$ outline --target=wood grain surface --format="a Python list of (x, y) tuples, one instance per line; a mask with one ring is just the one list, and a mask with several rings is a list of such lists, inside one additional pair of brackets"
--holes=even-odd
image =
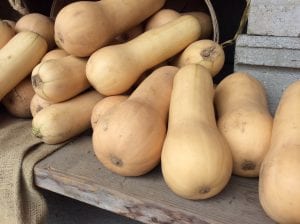
[(78, 200), (118, 214), (120, 214), (145, 223), (160, 223), (165, 224), (169, 223), (180, 224), (267, 224), (274, 222), (266, 216), (259, 203), (258, 196), (258, 180), (242, 178), (233, 176), (227, 187), (219, 194), (213, 198), (201, 201), (192, 201), (181, 198), (174, 194), (166, 185), (161, 174), (160, 167), (143, 176), (137, 177), (125, 177), (119, 176), (109, 171), (98, 161), (93, 152), (91, 138), (90, 136), (85, 135), (73, 141), (63, 148), (37, 164), (34, 169), (35, 175), (35, 183), (40, 187)]

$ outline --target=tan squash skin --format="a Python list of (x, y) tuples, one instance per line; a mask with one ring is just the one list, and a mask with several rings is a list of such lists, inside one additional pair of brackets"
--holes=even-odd
[(164, 5), (165, 0), (144, 0), (142, 5), (139, 0), (102, 0), (97, 2), (87, 1), (81, 1), (69, 4), (58, 13), (55, 23), (55, 39), (58, 45), (69, 53), (76, 56), (83, 57), (91, 55), (95, 51), (108, 43), (115, 37), (123, 33), (136, 25), (140, 24), (144, 20), (158, 10)]
[(41, 97), (48, 101), (55, 102), (55, 103), (64, 101), (69, 99), (77, 95), (87, 89), (90, 85), (86, 77), (85, 70), (87, 60), (82, 58), (78, 58), (70, 55), (65, 57), (53, 60), (48, 60), (41, 63), (38, 67), (33, 70), (32, 75), (32, 84), (35, 92)]
[(0, 69), (1, 67), (0, 76), (0, 100), (9, 92), (21, 81), (26, 77), (39, 62), (47, 50), (47, 45), (46, 41), (42, 37), (35, 33), (26, 31), (16, 34), (0, 51)]
[(300, 141), (300, 82), (299, 80), (287, 87), (281, 98), (277, 109), (275, 113), (271, 141), (271, 147), (264, 160), (260, 171), (259, 188), (259, 196), (260, 202), (265, 212), (275, 221), (282, 224), (296, 224), (300, 223)]
[(13, 27), (7, 22), (3, 20), (0, 20), (0, 49), (15, 35), (15, 31)]
[(128, 96), (122, 95), (114, 95), (116, 96), (112, 96), (106, 97), (97, 103), (93, 109), (91, 117), (91, 125), (93, 129), (95, 129), (94, 128), (98, 122), (99, 118), (103, 116), (105, 113), (107, 111), (114, 106), (119, 104), (124, 101), (128, 99)]
[(113, 107), (100, 117), (94, 130), (92, 139), (95, 153), (97, 157), (106, 168), (120, 175), (127, 176), (140, 176), (150, 171), (159, 163), (160, 159), (161, 151), (166, 132), (166, 124), (173, 79), (174, 75), (178, 69), (171, 66), (165, 66), (154, 71), (150, 76), (146, 78), (127, 100)]
[(198, 19), (198, 20), (201, 25), (201, 36), (198, 38), (201, 39), (209, 38), (213, 32), (213, 28), (211, 18), (208, 14), (201, 12), (190, 12), (180, 13), (172, 9), (161, 9), (161, 10), (154, 14), (148, 21), (145, 28), (146, 31), (160, 26), (174, 20), (182, 15), (191, 15)]
[(162, 9), (160, 10), (152, 16), (151, 16), (147, 22), (145, 29), (146, 31), (160, 26), (165, 24), (176, 19), (182, 15), (178, 12), (172, 9)]
[(37, 74), (39, 70), (42, 63), (43, 62), (53, 59), (58, 59), (69, 55), (68, 53), (61, 49), (57, 48), (55, 49), (54, 49), (50, 51), (49, 51), (45, 54), (41, 60), (41, 62), (34, 67), (31, 74)]
[(67, 52), (62, 49), (57, 48), (55, 49), (54, 49), (50, 51), (47, 52), (41, 60), (41, 62), (42, 62), (53, 59), (57, 59), (70, 55)]
[(215, 104), (218, 117), (218, 128), (226, 139), (229, 144), (233, 157), (233, 173), (240, 176), (247, 177), (258, 177), (261, 164), (270, 146), (270, 141), (272, 129), (273, 119), (269, 111), (267, 103), (266, 94), (264, 89), (260, 82), (253, 77), (246, 73), (236, 72), (223, 79), (217, 86), (215, 94)]
[(57, 144), (66, 141), (88, 129), (91, 125), (90, 120), (92, 110), (96, 103), (104, 97), (95, 91), (88, 91), (67, 101), (51, 105), (38, 112), (35, 116), (32, 121), (32, 131), (35, 136), (39, 138), (44, 142), (48, 144)]
[[(92, 86), (99, 92), (104, 95), (116, 95), (121, 94), (128, 90), (137, 80), (143, 72), (173, 56), (182, 50), (190, 43), (196, 40), (199, 36), (201, 32), (201, 28), (197, 19), (192, 16), (183, 16), (158, 28), (152, 29), (140, 35), (136, 38), (126, 43), (102, 48), (95, 52), (88, 60), (86, 71), (87, 77)], [(180, 31), (180, 35), (178, 35), (179, 29)]]
[[(54, 103), (45, 100), (38, 95), (36, 94), (34, 94), (31, 100), (30, 105), (30, 110), (33, 118), (39, 111), (40, 111), (44, 108), (49, 106), (53, 104)], [(31, 82), (30, 83), (31, 85)]]
[(201, 38), (199, 39), (204, 39), (208, 38), (212, 35), (213, 31), (213, 27), (211, 17), (207, 13), (195, 11), (194, 12), (190, 12), (182, 13), (182, 15), (191, 15), (197, 18), (201, 25), (202, 30), (201, 31)]
[(175, 62), (174, 65), (180, 67), (182, 67), (189, 64), (199, 64), (207, 68), (212, 75), (212, 76), (216, 76), (220, 71), (223, 67), (225, 60), (225, 54), (223, 49), (222, 46), (212, 40), (204, 39), (192, 43), (180, 54), (178, 58)]
[(226, 185), (230, 178), (232, 170), (232, 158), (230, 150), (226, 141), (219, 131), (216, 124), (214, 112), (213, 101), (214, 92), (211, 74), (203, 67), (199, 65), (189, 65), (180, 69), (175, 75), (170, 105), (168, 128), (167, 135), (163, 147), (161, 158), (162, 173), (165, 181), (172, 191), (183, 198), (195, 200), (209, 198), (219, 193)]
[(11, 114), (16, 117), (23, 118), (31, 118), (32, 116), (30, 109), (30, 103), (34, 93), (31, 83), (31, 81), (30, 77), (28, 77), (23, 80), (11, 91), (3, 98), (2, 103), (8, 111)]
[(48, 45), (48, 50), (53, 48), (55, 47), (54, 34), (54, 22), (48, 17), (42, 14), (38, 13), (31, 13), (21, 17), (16, 23), (16, 24), (15, 28), (17, 32), (26, 31), (31, 31), (37, 33), (43, 37), (47, 41)]

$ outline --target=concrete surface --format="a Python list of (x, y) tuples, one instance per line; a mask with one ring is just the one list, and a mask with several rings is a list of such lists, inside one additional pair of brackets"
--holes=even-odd
[(75, 200), (70, 198), (65, 197), (49, 191), (41, 190), (47, 201), (49, 210), (49, 214), (47, 224), (141, 224), (141, 223), (125, 217), (89, 205)]
[(247, 72), (262, 82), (266, 90), (270, 110), (272, 114), (274, 114), (283, 91), (290, 84), (294, 81), (300, 79), (300, 39), (293, 37), (281, 37), (261, 36), (241, 35), (237, 40), (236, 44), (234, 70)]
[(300, 0), (252, 0), (250, 5), (248, 21), (248, 26), (247, 33), (252, 35), (283, 36), (300, 37)]

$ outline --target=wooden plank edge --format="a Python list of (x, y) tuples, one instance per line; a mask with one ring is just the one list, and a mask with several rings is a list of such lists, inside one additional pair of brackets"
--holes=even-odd
[(143, 199), (136, 197), (111, 189), (105, 188), (96, 183), (79, 178), (71, 180), (68, 176), (63, 173), (55, 171), (54, 173), (51, 169), (41, 169), (36, 166), (34, 169), (36, 186), (74, 199), (97, 207), (144, 223), (154, 223), (167, 224), (171, 223), (176, 224), (208, 224), (212, 223), (217, 224), (222, 224), (214, 220), (210, 220), (205, 217), (201, 217), (187, 211), (178, 209), (172, 206), (168, 206), (161, 204), (159, 205), (149, 199)]

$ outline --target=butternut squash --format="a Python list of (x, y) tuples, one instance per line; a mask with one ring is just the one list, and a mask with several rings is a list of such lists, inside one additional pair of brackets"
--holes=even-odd
[(42, 62), (38, 67), (33, 70), (32, 75), (32, 84), (35, 92), (41, 97), (48, 101), (55, 103), (64, 101), (69, 99), (77, 95), (87, 89), (90, 85), (86, 77), (85, 71), (87, 60), (83, 58), (78, 58), (70, 55), (65, 57), (46, 61)]
[(199, 22), (201, 26), (201, 34), (199, 38), (199, 39), (203, 39), (208, 38), (211, 36), (213, 29), (211, 17), (206, 13), (202, 12), (195, 11), (193, 12), (188, 12), (180, 13), (172, 9), (162, 9), (150, 17), (146, 24), (145, 31), (158, 27), (167, 23), (174, 20), (182, 15), (191, 15), (198, 19)]
[(26, 31), (31, 31), (37, 33), (44, 38), (47, 42), (48, 46), (48, 50), (53, 48), (55, 47), (54, 34), (54, 22), (48, 17), (42, 14), (38, 13), (30, 13), (21, 17), (16, 23), (16, 24), (15, 28), (17, 32)]
[(39, 35), (35, 33), (26, 31), (16, 34), (0, 51), (0, 69), (1, 67), (0, 76), (0, 100), (31, 72), (35, 65), (38, 64), (41, 59), (47, 50), (47, 44), (45, 40)]
[(36, 94), (34, 94), (31, 100), (30, 105), (30, 110), (33, 118), (39, 111), (40, 111), (46, 107), (47, 107), (53, 104), (52, 102), (48, 101), (45, 100), (38, 95)]
[(189, 64), (199, 64), (207, 68), (212, 75), (212, 76), (216, 76), (221, 70), (223, 67), (225, 60), (225, 54), (223, 48), (217, 43), (211, 40), (205, 39), (191, 43), (178, 57), (174, 64), (175, 65), (179, 67), (182, 67)]
[(278, 223), (295, 224), (300, 222), (300, 149), (300, 81), (298, 80), (288, 86), (283, 93), (276, 111), (275, 113), (270, 148), (261, 166), (259, 184), (259, 200), (264, 210), (272, 219)]
[(23, 118), (30, 118), (32, 117), (30, 109), (30, 103), (34, 93), (31, 83), (31, 81), (30, 77), (28, 77), (23, 80), (12, 90), (3, 98), (2, 103), (10, 114), (16, 117)]
[(15, 35), (15, 31), (13, 27), (7, 22), (3, 20), (0, 20), (0, 49)]
[(106, 168), (120, 175), (127, 176), (137, 176), (142, 175), (153, 169), (159, 163), (163, 141), (165, 137), (167, 117), (172, 84), (174, 75), (178, 69), (171, 66), (165, 66), (156, 70), (140, 84), (138, 88), (130, 95), (128, 99), (108, 110), (104, 115), (100, 117), (96, 126), (95, 126), (92, 138), (94, 151), (97, 157)]
[[(86, 71), (87, 77), (92, 86), (99, 92), (104, 95), (117, 95), (123, 93), (133, 85), (144, 71), (162, 62), (176, 54), (186, 47), (189, 44), (194, 41), (199, 37), (201, 30), (198, 20), (193, 17), (194, 16), (182, 16), (171, 22), (157, 28), (145, 32), (129, 42), (122, 44), (104, 47), (95, 52), (89, 59), (87, 64)], [(181, 35), (177, 35), (179, 31)]]
[(233, 157), (233, 173), (240, 176), (247, 177), (258, 177), (261, 164), (270, 146), (270, 141), (272, 129), (273, 119), (269, 111), (265, 91), (260, 82), (253, 77), (246, 73), (236, 72), (223, 79), (217, 86), (215, 93), (215, 104), (218, 117), (218, 127), (220, 131), (226, 139), (229, 144)]
[(89, 1), (81, 1), (69, 4), (62, 9), (58, 14), (55, 21), (55, 39), (59, 46), (71, 54), (76, 56), (83, 57), (91, 55), (95, 51), (108, 43), (115, 37), (123, 33), (136, 25), (140, 24), (144, 20), (158, 10), (164, 5), (165, 0), (144, 0), (142, 5), (140, 0), (102, 0), (97, 2)]
[(116, 96), (112, 96), (106, 97), (100, 101), (94, 106), (91, 117), (91, 125), (93, 130), (98, 122), (99, 118), (103, 116), (109, 109), (118, 104), (124, 101), (128, 98), (128, 96), (122, 95), (114, 95)]
[(51, 105), (38, 112), (34, 117), (32, 121), (32, 131), (35, 136), (41, 139), (44, 143), (51, 144), (57, 144), (68, 140), (78, 135), (92, 126), (90, 122), (91, 114), (92, 110), (96, 103), (104, 97), (95, 91), (88, 91), (67, 101)]
[(226, 185), (231, 177), (232, 167), (232, 156), (228, 144), (218, 129), (216, 123), (213, 104), (214, 91), (211, 74), (201, 65), (194, 64), (182, 67), (176, 74), (174, 80), (169, 112), (169, 118), (167, 135), (164, 143), (161, 158), (162, 174), (166, 183), (172, 191), (183, 198), (195, 200), (209, 198), (219, 193)]

